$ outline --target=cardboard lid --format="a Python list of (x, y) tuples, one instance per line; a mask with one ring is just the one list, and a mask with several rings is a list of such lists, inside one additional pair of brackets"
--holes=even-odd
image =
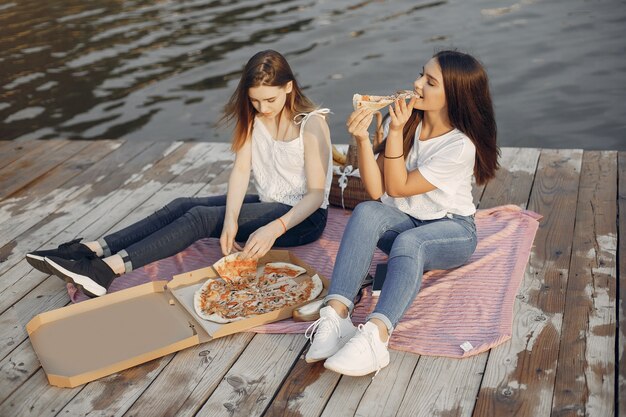
[(27, 328), (32, 345), (52, 385), (75, 386), (87, 381), (92, 380), (200, 343), (197, 330), (184, 310), (170, 300), (170, 295), (164, 292), (166, 281), (157, 281), (38, 315), (28, 323)]

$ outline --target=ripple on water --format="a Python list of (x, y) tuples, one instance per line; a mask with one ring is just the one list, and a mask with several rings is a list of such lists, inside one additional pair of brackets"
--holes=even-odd
[[(343, 2), (300, 0), (195, 0), (186, 2), (141, 0), (118, 2), (107, 0), (56, 0), (52, 2), (26, 0), (0, 5), (0, 28), (4, 45), (0, 50), (0, 129), (3, 139), (56, 137), (91, 138), (104, 136), (156, 140), (192, 139), (211, 141), (229, 141), (230, 132), (212, 127), (238, 79), (242, 65), (257, 50), (272, 48), (284, 52), (310, 98), (334, 110), (329, 120), (334, 142), (346, 143), (345, 121), (351, 108), (350, 101), (354, 91), (381, 93), (409, 87), (422, 66), (435, 50), (452, 47), (478, 55), (489, 71), (497, 113), (500, 138), (503, 145), (543, 146), (548, 139), (554, 147), (601, 147), (622, 138), (626, 125), (619, 108), (626, 99), (626, 91), (615, 86), (626, 85), (623, 57), (626, 52), (623, 24), (626, 20), (626, 8), (615, 7), (614, 0), (550, 0), (516, 0), (503, 4), (493, 0), (477, 2), (452, 2), (432, 0), (347, 0)], [(590, 144), (579, 123), (566, 122), (587, 109), (598, 137), (610, 139)]]

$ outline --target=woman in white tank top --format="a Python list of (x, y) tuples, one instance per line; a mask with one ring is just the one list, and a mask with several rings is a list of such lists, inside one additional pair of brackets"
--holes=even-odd
[[(222, 121), (235, 120), (232, 148), (236, 155), (229, 181), (227, 195), (196, 198), (178, 198), (150, 216), (119, 231), (94, 241), (80, 243), (80, 239), (61, 245), (56, 249), (32, 252), (27, 255), (28, 262), (36, 268), (76, 284), (91, 296), (104, 295), (115, 277), (152, 262), (178, 253), (196, 240), (207, 237), (219, 238), (223, 255), (240, 250), (245, 257), (260, 258), (274, 245), (286, 247), (310, 243), (320, 237), (326, 225), (328, 198), (332, 176), (332, 156), (329, 129), (325, 119), (328, 109), (319, 109), (303, 94), (285, 58), (277, 51), (267, 50), (255, 54), (245, 66), (238, 87), (225, 107)], [(253, 172), (257, 195), (245, 195)]]

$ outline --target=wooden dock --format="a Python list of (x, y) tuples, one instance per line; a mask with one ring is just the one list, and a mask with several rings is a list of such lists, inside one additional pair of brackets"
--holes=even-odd
[(19, 142), (0, 141), (0, 416), (324, 416), (442, 416), (626, 416), (626, 319), (626, 152), (504, 148), (498, 177), (486, 187), (474, 190), (480, 209), (503, 204), (516, 204), (544, 215), (516, 302), (512, 339), (486, 353), (461, 360), (424, 356), (392, 351), (391, 364), (374, 379), (342, 377), (317, 365), (306, 364), (302, 356), (307, 344), (303, 335), (272, 335), (241, 333), (179, 352), (71, 390), (49, 386), (25, 332), (25, 324), (38, 313), (62, 307), (70, 302), (62, 281), (32, 269), (23, 258), (27, 251), (51, 247), (80, 235), (91, 240), (145, 216), (175, 197), (224, 193), (232, 158), (226, 144), (182, 142), (86, 141), (51, 140)]

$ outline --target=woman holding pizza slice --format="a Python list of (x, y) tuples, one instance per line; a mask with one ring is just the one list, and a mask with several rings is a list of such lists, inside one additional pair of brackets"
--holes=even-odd
[[(320, 310), (320, 319), (312, 325), (307, 333), (314, 333), (312, 344), (306, 356), (308, 362), (326, 359), (325, 367), (342, 374), (357, 376), (377, 372), (389, 363), (388, 342), (393, 330), (418, 293), (424, 270), (455, 268), (464, 264), (474, 252), (477, 242), (473, 216), (476, 210), (472, 195), (472, 178), (482, 185), (496, 175), (499, 151), (496, 140), (496, 125), (486, 72), (480, 63), (469, 55), (454, 51), (441, 51), (427, 62), (414, 82), (415, 96), (407, 103), (403, 98), (390, 107), (386, 138), (377, 149), (373, 149), (369, 139), (368, 128), (373, 118), (374, 110), (358, 109), (352, 113), (347, 122), (348, 130), (357, 140), (360, 173), (370, 197), (381, 200), (359, 203), (349, 220), (339, 249), (325, 306)], [(350, 319), (354, 299), (368, 270), (377, 246), (389, 255), (387, 273), (378, 302), (365, 324), (355, 328)]]
[[(57, 249), (38, 251), (27, 254), (28, 263), (41, 271), (54, 274), (82, 288), (87, 295), (98, 296), (105, 294), (113, 279), (136, 268), (178, 253), (198, 239), (209, 237), (219, 238), (222, 252), (227, 255), (234, 250), (242, 251), (244, 257), (260, 258), (275, 244), (286, 247), (310, 243), (320, 237), (326, 225), (328, 198), (332, 176), (332, 157), (329, 129), (325, 119), (328, 109), (319, 109), (303, 94), (286, 59), (277, 51), (267, 50), (255, 54), (245, 65), (238, 86), (225, 107), (222, 121), (235, 121), (232, 149), (235, 153), (235, 162), (229, 179), (227, 195), (197, 198), (178, 198), (145, 219), (95, 241), (81, 243), (79, 239), (60, 245)], [(246, 195), (251, 173), (253, 172), (258, 195)], [(246, 242), (242, 248), (238, 242)]]

